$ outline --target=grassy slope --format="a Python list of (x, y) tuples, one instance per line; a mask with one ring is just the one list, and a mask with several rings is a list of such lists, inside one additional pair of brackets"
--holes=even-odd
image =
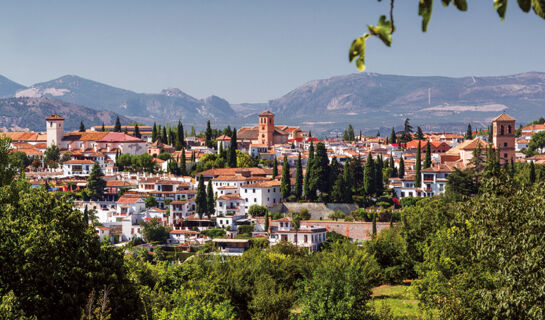
[(417, 300), (413, 291), (409, 284), (405, 284), (401, 285), (384, 285), (374, 288), (372, 295), (373, 299), (371, 303), (374, 303), (377, 309), (381, 309), (380, 305), (386, 305), (395, 319), (419, 319), (423, 318), (423, 314), (418, 305), (419, 301)]

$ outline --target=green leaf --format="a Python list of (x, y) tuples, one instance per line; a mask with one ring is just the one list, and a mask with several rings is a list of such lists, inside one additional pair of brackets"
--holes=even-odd
[(496, 10), (502, 21), (504, 20), (507, 6), (507, 0), (494, 0), (494, 9)]
[(545, 19), (545, 0), (531, 0), (532, 7), (535, 13), (542, 18)]
[(392, 26), (392, 25), (391, 21), (387, 20), (385, 15), (383, 15), (379, 18), (378, 25), (376, 26), (368, 25), (368, 29), (371, 35), (377, 36), (385, 45), (390, 46), (392, 41), (391, 37), (392, 33), (396, 30)]
[(361, 37), (358, 38), (353, 41), (351, 46), (349, 50), (349, 61), (352, 62), (357, 57), (356, 61), (356, 65), (359, 71), (361, 71), (365, 70), (365, 46), (367, 38), (371, 35), (366, 33)]
[(461, 11), (467, 11), (467, 4), (466, 0), (454, 0), (454, 3), (455, 7)]
[(442, 0), (442, 3), (444, 7), (448, 7), (448, 6), (452, 0)]
[(433, 0), (421, 0), (419, 1), (418, 14), (420, 16), (422, 16), (422, 31), (425, 32), (427, 31), (427, 28), (431, 17), (433, 4)]
[(529, 11), (531, 8), (531, 0), (518, 0), (519, 7), (525, 12), (529, 12)]

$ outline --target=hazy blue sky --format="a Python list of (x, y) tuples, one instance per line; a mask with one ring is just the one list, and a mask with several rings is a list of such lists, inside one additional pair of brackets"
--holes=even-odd
[[(25, 85), (49, 80), (67, 74), (73, 74), (139, 92), (158, 92), (165, 87), (177, 87), (189, 94), (199, 98), (214, 94), (233, 102), (263, 102), (280, 96), (310, 80), (356, 72), (355, 66), (347, 62), (347, 50), (352, 40), (364, 31), (366, 24), (375, 24), (380, 14), (388, 12), (388, 1), (362, 0), (349, 1), (287, 0), (262, 1), (258, 0), (132, 1), (113, 0), (103, 1), (29, 1), (3, 1), (0, 11), (0, 74)], [(429, 31), (421, 34), (417, 8), (418, 0), (397, 0), (395, 18), (397, 29), (391, 49), (374, 39), (368, 41), (367, 62), (369, 72), (415, 75), (444, 75), (449, 76), (509, 74), (530, 71), (545, 71), (545, 21), (532, 14), (523, 14), (514, 0), (510, 1), (506, 20), (502, 24), (492, 8), (492, 0), (469, 1), (469, 12), (459, 13), (454, 7), (444, 8), (436, 1)]]

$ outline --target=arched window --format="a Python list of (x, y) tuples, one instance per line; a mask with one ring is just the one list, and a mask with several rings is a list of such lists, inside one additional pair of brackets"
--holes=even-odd
[(512, 130), (510, 125), (508, 125), (508, 133), (511, 134), (511, 130)]
[(504, 127), (505, 126), (501, 125), (500, 130), (500, 135), (504, 135)]

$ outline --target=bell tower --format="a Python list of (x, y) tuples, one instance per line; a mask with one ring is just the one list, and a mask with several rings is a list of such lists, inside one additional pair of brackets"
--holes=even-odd
[(499, 154), (500, 164), (508, 163), (511, 159), (515, 159), (515, 119), (504, 113), (492, 120), (493, 140), (493, 144), (496, 150)]
[(275, 129), (274, 124), (274, 114), (269, 111), (263, 111), (259, 116), (259, 130), (258, 143), (261, 144), (266, 145), (269, 147), (273, 145), (273, 134)]
[(52, 115), (46, 118), (47, 140), (47, 146), (55, 145), (60, 148), (60, 143), (64, 135), (64, 118), (56, 114), (52, 114)]

